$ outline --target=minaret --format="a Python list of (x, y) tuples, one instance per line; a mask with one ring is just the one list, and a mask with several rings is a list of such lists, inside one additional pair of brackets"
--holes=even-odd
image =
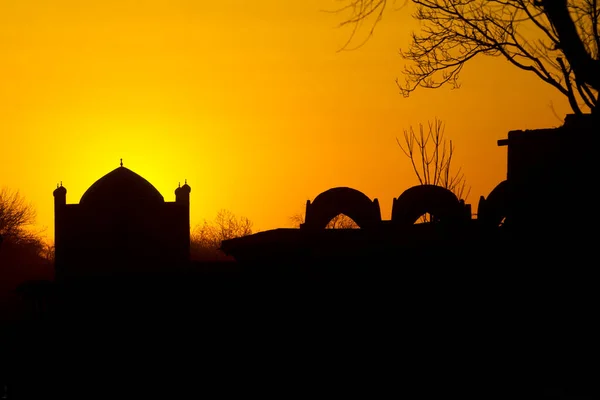
[(53, 192), (54, 200), (54, 224), (55, 232), (54, 236), (55, 248), (55, 271), (57, 277), (59, 277), (62, 271), (60, 271), (63, 260), (62, 248), (63, 244), (63, 221), (64, 217), (63, 210), (66, 204), (66, 195), (67, 191), (65, 187), (63, 187), (61, 182)]
[(181, 207), (184, 214), (182, 217), (185, 218), (185, 227), (184, 225), (184, 221), (182, 220), (181, 230), (182, 234), (182, 239), (185, 244), (184, 254), (185, 260), (188, 263), (190, 254), (190, 210), (189, 198), (191, 190), (191, 187), (187, 183), (186, 179), (183, 186), (179, 186), (175, 191), (176, 201), (174, 202)]
[(177, 203), (188, 204), (189, 206), (189, 196), (191, 191), (191, 187), (187, 184), (187, 180), (186, 179), (184, 185), (179, 187), (175, 190), (176, 200)]
[(62, 186), (62, 182), (60, 182), (60, 187), (57, 183), (57, 188), (53, 191), (55, 210), (55, 216), (56, 214), (58, 209), (66, 204), (66, 195), (67, 191), (65, 187)]

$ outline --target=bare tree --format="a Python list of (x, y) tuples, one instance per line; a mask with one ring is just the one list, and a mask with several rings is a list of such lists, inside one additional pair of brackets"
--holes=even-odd
[(5, 187), (0, 190), (0, 236), (2, 243), (2, 248), (0, 251), (0, 264), (18, 268), (25, 267), (30, 267), (36, 264), (51, 264), (53, 260), (48, 257), (47, 246), (42, 237), (43, 230), (35, 229), (35, 223), (36, 213), (32, 204), (27, 202), (23, 196), (17, 191), (12, 191)]
[[(401, 56), (410, 62), (403, 70), (404, 82), (396, 81), (403, 95), (407, 96), (418, 87), (435, 88), (448, 84), (455, 88), (460, 86), (459, 75), (467, 62), (479, 55), (500, 56), (519, 69), (532, 73), (567, 97), (574, 113), (579, 114), (585, 109), (595, 112), (600, 92), (600, 4), (597, 0), (460, 0), (406, 0), (403, 5), (411, 3), (417, 8), (413, 16), (420, 22), (421, 32), (412, 34), (411, 46), (406, 51), (400, 50)], [(350, 37), (344, 48), (348, 48), (363, 23), (371, 21), (365, 41), (369, 38), (391, 2), (384, 0), (343, 0), (347, 4), (335, 11), (350, 14), (341, 24), (353, 27)]]
[(24, 197), (17, 191), (12, 191), (5, 187), (0, 190), (0, 235), (6, 241), (18, 245), (30, 244), (36, 242), (41, 242), (40, 236), (40, 232), (34, 230), (34, 226), (36, 217), (36, 211), (31, 203), (27, 203)]
[(55, 244), (52, 240), (52, 242), (46, 243), (44, 245), (41, 252), (41, 256), (47, 261), (52, 264), (54, 264), (55, 260)]
[(204, 220), (203, 224), (198, 224), (191, 233), (191, 258), (197, 260), (209, 261), (231, 259), (220, 250), (222, 241), (252, 234), (252, 223), (248, 218), (235, 216), (231, 211), (225, 210), (220, 210), (213, 221)]
[[(325, 229), (358, 229), (359, 227), (353, 219), (342, 213), (332, 218), (327, 225)], [(299, 228), (304, 222), (304, 215), (300, 213), (296, 213), (290, 217), (290, 221), (294, 227)]]
[[(403, 131), (404, 143), (396, 138), (397, 143), (405, 155), (410, 159), (413, 170), (420, 184), (437, 185), (445, 188), (453, 192), (459, 200), (466, 200), (470, 194), (470, 190), (461, 167), (455, 171), (451, 168), (455, 148), (452, 141), (444, 137), (445, 125), (437, 118), (432, 122), (428, 122), (427, 132), (423, 124), (419, 124), (418, 134), (412, 127)], [(422, 219), (422, 222), (428, 222), (431, 218), (427, 216)]]
[(295, 228), (299, 228), (304, 222), (305, 221), (304, 214), (300, 213), (296, 213), (289, 217), (289, 218), (291, 225)]

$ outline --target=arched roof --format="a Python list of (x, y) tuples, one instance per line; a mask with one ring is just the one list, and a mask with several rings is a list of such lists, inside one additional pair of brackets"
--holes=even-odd
[(503, 180), (491, 191), (487, 198), (480, 198), (478, 209), (478, 214), (477, 219), (482, 222), (496, 227), (499, 226), (502, 221), (507, 215), (509, 211), (508, 208), (508, 203), (509, 189), (507, 180)]
[(157, 189), (144, 178), (127, 168), (120, 166), (102, 177), (89, 187), (80, 200), (80, 204), (84, 205), (117, 204), (127, 203), (132, 204), (147, 203), (159, 203), (164, 202), (164, 198)]
[(491, 203), (501, 205), (505, 204), (508, 194), (508, 180), (503, 180), (491, 191), (486, 200), (487, 200)]
[(418, 185), (410, 188), (403, 192), (398, 198), (393, 200), (392, 215), (392, 221), (403, 224), (414, 224), (422, 214), (428, 213), (442, 220), (459, 216), (461, 208), (461, 203), (454, 193), (443, 187), (435, 185)]
[(381, 216), (379, 206), (377, 199), (372, 200), (367, 196), (361, 192), (355, 189), (347, 187), (336, 187), (323, 192), (316, 197), (313, 202), (307, 204), (307, 211), (305, 223), (305, 227), (323, 228), (336, 216), (342, 213), (353, 219), (358, 226), (362, 228), (367, 226), (371, 226), (381, 221)]
[(348, 202), (369, 204), (373, 202), (370, 198), (360, 191), (349, 187), (336, 187), (327, 190), (321, 193), (314, 199), (312, 203), (313, 205), (323, 203), (344, 203)]

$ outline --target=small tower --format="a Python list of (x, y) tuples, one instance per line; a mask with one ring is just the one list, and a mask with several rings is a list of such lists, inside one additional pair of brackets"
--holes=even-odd
[(67, 191), (65, 187), (62, 186), (62, 182), (61, 182), (59, 187), (58, 183), (56, 188), (53, 193), (54, 199), (55, 211), (56, 213), (57, 208), (66, 204), (66, 195)]
[(181, 224), (181, 232), (183, 232), (182, 242), (185, 243), (185, 249), (184, 251), (187, 255), (186, 262), (190, 261), (189, 260), (190, 248), (190, 212), (189, 214), (190, 206), (189, 201), (190, 197), (191, 187), (187, 184), (187, 180), (185, 180), (184, 185), (179, 187), (175, 190), (175, 194), (176, 198), (175, 202), (184, 214), (185, 225)]
[(175, 190), (176, 201), (177, 203), (188, 204), (189, 206), (189, 198), (191, 190), (191, 187), (187, 184), (187, 180), (186, 179), (184, 185), (179, 187)]
[(55, 240), (55, 269), (56, 277), (60, 279), (62, 273), (63, 255), (62, 248), (64, 232), (64, 222), (65, 214), (62, 212), (66, 205), (66, 195), (67, 191), (65, 187), (63, 187), (61, 182), (53, 192), (54, 199), (55, 219), (54, 227), (55, 233), (54, 232)]

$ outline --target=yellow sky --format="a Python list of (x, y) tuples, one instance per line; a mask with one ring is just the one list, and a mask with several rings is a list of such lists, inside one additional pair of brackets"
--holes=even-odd
[(52, 240), (54, 226), (52, 191), (61, 180), (67, 189), (67, 203), (77, 203), (90, 184), (119, 165), (119, 161), (151, 182), (169, 202), (174, 200), (174, 188), (186, 178), (191, 187), (191, 225), (213, 218), (220, 208), (251, 218), (257, 231), (290, 226), (289, 216), (304, 211), (304, 203), (330, 187), (351, 186), (380, 201), (383, 219), (390, 219), (392, 199), (417, 182), (409, 164), (394, 140), (405, 129), (438, 117), (446, 123), (446, 135), (456, 143), (455, 166), (462, 166), (471, 188), (470, 201), (475, 211), (479, 195), (486, 196), (506, 175), (506, 148), (496, 146), (509, 130), (555, 127), (570, 110), (560, 93), (500, 59), (476, 59), (464, 69), (461, 89), (419, 90), (407, 99), (400, 96), (394, 82), (404, 64), (397, 49), (407, 45), (414, 22), (407, 11), (389, 12), (365, 46), (352, 52), (337, 52), (349, 36), (349, 29), (336, 29), (343, 16), (319, 11), (340, 6), (336, 0), (222, 0), (218, 1), (180, 0), (0, 0), (0, 185), (19, 191), (37, 208), (38, 223)]

